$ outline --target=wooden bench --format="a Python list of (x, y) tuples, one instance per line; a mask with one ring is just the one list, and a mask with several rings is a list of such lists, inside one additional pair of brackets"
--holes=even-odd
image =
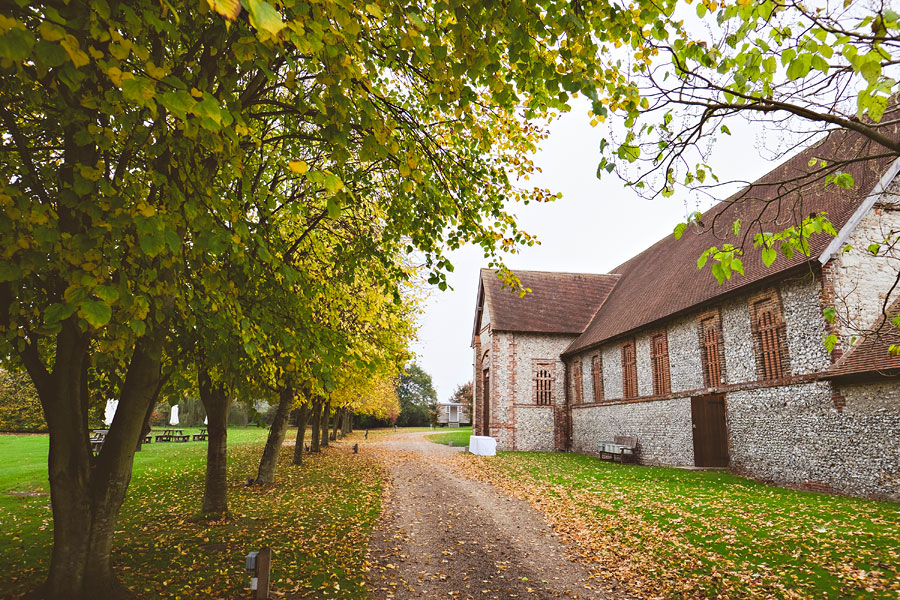
[(208, 436), (207, 429), (203, 428), (204, 429), (201, 429), (200, 433), (193, 434), (193, 440), (196, 441), (204, 441), (208, 440)]
[(190, 434), (174, 434), (169, 436), (169, 441), (180, 442), (186, 442), (190, 441)]
[(600, 458), (604, 460), (610, 460), (616, 462), (636, 462), (637, 437), (633, 436), (615, 436), (614, 442), (600, 442)]
[(93, 455), (96, 456), (99, 454), (102, 449), (104, 441), (102, 437), (98, 439), (91, 439), (91, 450)]

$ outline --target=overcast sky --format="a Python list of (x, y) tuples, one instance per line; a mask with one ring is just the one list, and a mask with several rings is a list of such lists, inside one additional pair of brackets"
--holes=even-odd
[[(709, 207), (699, 206), (694, 198), (678, 197), (647, 201), (626, 188), (614, 174), (598, 180), (595, 175), (599, 158), (599, 142), (603, 134), (602, 129), (590, 127), (585, 110), (574, 110), (550, 124), (550, 135), (534, 159), (543, 172), (531, 182), (563, 194), (562, 198), (552, 203), (512, 207), (520, 227), (540, 239), (541, 245), (523, 249), (519, 254), (505, 257), (511, 269), (601, 273), (608, 272), (672, 231), (688, 212)], [(456, 386), (473, 379), (471, 340), (479, 272), (487, 263), (480, 249), (469, 247), (452, 254), (455, 271), (447, 276), (451, 288), (444, 292), (434, 289), (422, 318), (416, 350), (420, 366), (432, 376), (440, 401), (447, 401)], [(752, 181), (773, 167), (759, 156), (765, 141), (758, 129), (730, 125), (733, 137), (719, 146), (710, 163), (722, 180), (726, 177)]]

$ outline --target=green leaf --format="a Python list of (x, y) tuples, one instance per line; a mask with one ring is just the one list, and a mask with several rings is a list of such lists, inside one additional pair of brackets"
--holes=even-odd
[(761, 257), (765, 266), (768, 267), (773, 264), (777, 257), (777, 251), (772, 248), (763, 248), (761, 252)]
[(0, 261), (0, 283), (14, 281), (18, 279), (22, 276), (21, 268), (17, 265), (9, 261)]
[(333, 196), (328, 198), (326, 205), (327, 211), (330, 218), (334, 219), (340, 216), (341, 211), (341, 207), (340, 203), (336, 197)]
[(676, 240), (680, 239), (686, 230), (687, 228), (687, 223), (679, 223), (674, 229), (673, 233)]
[(871, 254), (876, 255), (880, 252), (881, 245), (877, 243), (873, 243), (869, 245), (867, 249)]
[(188, 111), (189, 113), (197, 103), (195, 99), (186, 91), (182, 90), (173, 90), (165, 93), (159, 96), (157, 101), (171, 113), (182, 120), (186, 119)]
[(119, 292), (116, 287), (105, 285), (100, 285), (94, 291), (94, 293), (107, 304), (113, 304), (119, 297)]
[(740, 231), (741, 225), (741, 219), (737, 219), (733, 222), (732, 227), (733, 235), (738, 236)]
[(81, 305), (79, 313), (91, 326), (97, 328), (106, 325), (110, 320), (112, 312), (111, 308), (104, 302), (96, 300), (86, 300)]
[(828, 306), (823, 311), (823, 317), (830, 323), (834, 323), (836, 315), (836, 310), (834, 306)]
[(264, 0), (249, 0), (248, 3), (251, 20), (251, 24), (258, 30), (265, 31), (273, 37), (277, 37), (280, 32), (285, 26), (280, 14), (274, 7)]
[(44, 314), (45, 322), (49, 325), (55, 325), (68, 318), (75, 313), (76, 308), (75, 303), (67, 302), (65, 303), (54, 303), (48, 307)]
[(343, 190), (344, 185), (340, 178), (334, 174), (329, 172), (325, 174), (323, 184), (328, 191), (331, 195), (338, 193), (342, 188)]
[(825, 337), (824, 344), (826, 348), (827, 352), (831, 353), (837, 345), (838, 339), (835, 334), (830, 334)]
[(880, 62), (871, 60), (861, 64), (860, 73), (866, 80), (869, 84), (873, 84), (877, 82), (881, 75), (882, 69)]
[(13, 27), (0, 36), (0, 58), (5, 58), (15, 62), (23, 62), (28, 58), (35, 43), (35, 37), (33, 33), (19, 27)]
[(148, 79), (141, 77), (134, 77), (136, 78), (123, 79), (121, 85), (123, 97), (133, 103), (144, 107), (155, 96), (154, 82)]

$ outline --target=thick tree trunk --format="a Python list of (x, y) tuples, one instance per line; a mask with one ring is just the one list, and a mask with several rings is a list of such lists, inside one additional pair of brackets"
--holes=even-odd
[(331, 417), (331, 402), (329, 398), (323, 409), (323, 415), (320, 424), (320, 429), (321, 447), (328, 447), (329, 443), (329, 421)]
[(54, 524), (54, 543), (48, 577), (39, 594), (48, 599), (126, 598), (132, 596), (116, 579), (112, 573), (110, 555), (118, 516), (129, 483), (140, 431), (160, 379), (160, 361), (157, 347), (142, 337), (136, 345), (120, 392), (119, 407), (101, 452), (96, 458), (92, 457), (87, 426), (88, 396), (89, 337), (79, 331), (74, 318), (64, 323), (57, 340), (52, 372), (47, 372), (35, 347), (27, 347), (22, 357), (38, 391), (50, 434), (48, 468)]
[(311, 434), (310, 452), (312, 453), (320, 451), (320, 426), (324, 404), (321, 399), (316, 399), (311, 409), (312, 413), (311, 424)]
[(201, 366), (198, 372), (200, 398), (207, 413), (208, 421), (208, 443), (205, 485), (201, 511), (204, 514), (223, 514), (227, 512), (227, 422), (231, 403), (223, 384), (212, 382), (208, 370)]
[(286, 386), (280, 390), (280, 399), (259, 466), (256, 482), (260, 484), (270, 485), (274, 483), (275, 473), (286, 433), (289, 416), (294, 400), (294, 393), (292, 387)]
[(297, 415), (297, 432), (293, 458), (293, 465), (302, 465), (303, 448), (308, 416), (309, 412), (309, 408), (307, 404), (303, 404), (298, 410)]

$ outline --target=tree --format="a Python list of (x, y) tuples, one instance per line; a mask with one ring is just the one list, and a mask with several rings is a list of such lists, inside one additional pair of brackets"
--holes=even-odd
[(396, 424), (401, 427), (412, 426), (426, 426), (430, 424), (430, 409), (437, 401), (437, 396), (432, 383), (431, 376), (414, 363), (407, 366), (400, 375), (397, 386), (397, 393), (400, 405), (400, 412)]
[(464, 384), (460, 384), (452, 394), (450, 401), (454, 403), (460, 403), (462, 406), (462, 410), (471, 418), (472, 413), (473, 393), (474, 389), (472, 380)]

